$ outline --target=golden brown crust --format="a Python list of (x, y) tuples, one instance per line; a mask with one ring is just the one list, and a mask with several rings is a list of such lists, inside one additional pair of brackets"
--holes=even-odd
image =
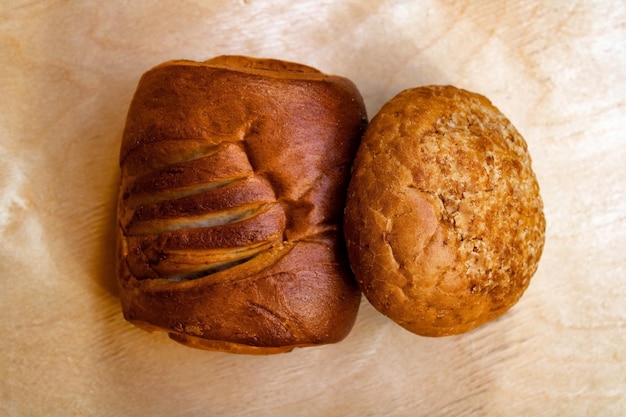
[(284, 61), (227, 56), (203, 62), (173, 61), (157, 66), (143, 75), (130, 107), (120, 153), (122, 179), (118, 209), (118, 270), (123, 311), (128, 320), (146, 329), (167, 331), (174, 340), (199, 348), (258, 354), (288, 351), (295, 347), (337, 342), (345, 337), (354, 323), (361, 295), (349, 269), (340, 229), (350, 167), (366, 122), (364, 104), (356, 87), (344, 78), (326, 75), (312, 68)]
[(485, 97), (449, 86), (431, 86), (406, 90), (385, 104), (369, 125), (354, 163), (345, 216), (345, 233), (351, 264), (364, 294), (377, 309), (414, 333), (429, 336), (441, 336), (465, 332), (501, 315), (519, 300), (536, 270), (544, 244), (545, 222), (539, 190), (525, 141), (507, 119)]

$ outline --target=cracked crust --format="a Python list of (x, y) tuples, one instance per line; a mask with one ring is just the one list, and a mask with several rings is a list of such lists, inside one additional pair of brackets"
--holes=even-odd
[(424, 336), (440, 336), (463, 333), (499, 316), (515, 304), (524, 292), (537, 268), (544, 244), (545, 222), (539, 190), (525, 141), (505, 116), (484, 97), (449, 86), (429, 86), (404, 91), (385, 105), (369, 125), (354, 163), (345, 214), (345, 234), (352, 268), (366, 297), (380, 311), (410, 331)]

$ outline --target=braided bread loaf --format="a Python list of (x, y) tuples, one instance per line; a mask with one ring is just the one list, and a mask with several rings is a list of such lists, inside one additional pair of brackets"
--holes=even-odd
[(341, 237), (342, 214), (350, 167), (367, 119), (362, 98), (353, 83), (342, 77), (325, 75), (310, 67), (282, 61), (223, 55), (205, 62), (173, 61), (159, 65), (142, 76), (129, 110), (121, 147), (120, 160), (122, 179), (118, 207), (118, 277), (124, 318), (145, 329), (165, 331), (176, 341), (199, 348), (240, 353), (266, 354), (289, 351), (295, 347), (337, 342), (347, 335), (355, 321), (361, 294), (350, 272)]

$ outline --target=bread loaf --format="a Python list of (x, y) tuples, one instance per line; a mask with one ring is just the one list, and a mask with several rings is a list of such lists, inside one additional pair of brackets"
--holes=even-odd
[(385, 104), (368, 126), (354, 162), (345, 215), (345, 235), (352, 267), (365, 296), (381, 312), (412, 332), (426, 336), (443, 336), (466, 332), (501, 315), (515, 304), (525, 291), (538, 265), (545, 239), (545, 221), (538, 183), (532, 168), (526, 142), (506, 117), (483, 96), (450, 86), (427, 86), (404, 91)]
[(240, 353), (263, 354), (289, 351), (295, 347), (334, 343), (344, 338), (354, 324), (361, 294), (349, 268), (340, 229), (350, 168), (367, 119), (362, 98), (353, 83), (342, 77), (330, 76), (303, 65), (283, 61), (223, 55), (205, 62), (171, 61), (155, 67), (142, 76), (129, 109), (120, 152), (121, 184), (118, 208), (118, 277), (124, 318), (145, 329), (166, 331), (174, 340), (198, 348)]

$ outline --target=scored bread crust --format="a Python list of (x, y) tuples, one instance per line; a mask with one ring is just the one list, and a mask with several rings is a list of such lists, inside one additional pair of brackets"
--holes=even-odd
[(506, 117), (483, 96), (450, 86), (427, 86), (403, 91), (383, 106), (367, 128), (353, 166), (346, 207), (344, 230), (351, 264), (363, 293), (375, 308), (412, 332), (426, 336), (440, 336), (463, 333), (499, 316), (516, 303), (526, 289), (538, 265), (545, 239), (545, 221), (539, 189), (525, 141)]
[(353, 83), (342, 77), (326, 75), (311, 67), (283, 61), (235, 56), (221, 56), (204, 62), (172, 61), (156, 66), (142, 76), (129, 109), (120, 152), (121, 184), (118, 202), (118, 278), (124, 318), (145, 329), (166, 331), (172, 339), (193, 347), (239, 353), (262, 354), (285, 352), (297, 347), (333, 343), (343, 339), (354, 325), (361, 293), (350, 271), (340, 230), (350, 167), (367, 121), (363, 100)]

